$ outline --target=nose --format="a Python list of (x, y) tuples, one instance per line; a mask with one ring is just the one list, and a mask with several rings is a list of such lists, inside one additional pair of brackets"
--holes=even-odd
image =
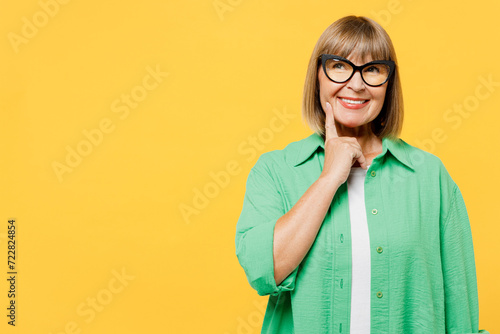
[(347, 83), (347, 87), (357, 92), (357, 91), (361, 91), (365, 89), (365, 85), (361, 76), (361, 75), (360, 71), (355, 71), (355, 72), (351, 78)]

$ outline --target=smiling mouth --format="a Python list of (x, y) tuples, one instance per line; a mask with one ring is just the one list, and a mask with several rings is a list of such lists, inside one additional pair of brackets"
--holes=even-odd
[(365, 103), (369, 101), (368, 99), (350, 99), (339, 97), (339, 99), (347, 103), (352, 104), (361, 104)]

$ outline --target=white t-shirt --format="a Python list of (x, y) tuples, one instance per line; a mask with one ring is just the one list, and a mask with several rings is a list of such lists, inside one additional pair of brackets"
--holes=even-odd
[(349, 206), (351, 225), (352, 253), (352, 275), (351, 298), (351, 307), (350, 334), (363, 334), (370, 333), (370, 298), (371, 276), (370, 244), (365, 205), (364, 188), (364, 183), (367, 170), (365, 170), (360, 167), (352, 167), (347, 181)]

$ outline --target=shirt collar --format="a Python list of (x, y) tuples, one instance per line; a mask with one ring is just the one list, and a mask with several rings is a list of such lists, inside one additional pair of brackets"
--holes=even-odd
[[(297, 147), (298, 148), (291, 157), (294, 168), (305, 161), (320, 147), (324, 150), (324, 140), (318, 133), (314, 133), (302, 140), (302, 144)], [(388, 151), (399, 161), (413, 170), (415, 169), (406, 148), (407, 143), (399, 138), (384, 137), (382, 140), (383, 152), (378, 156), (384, 156)]]

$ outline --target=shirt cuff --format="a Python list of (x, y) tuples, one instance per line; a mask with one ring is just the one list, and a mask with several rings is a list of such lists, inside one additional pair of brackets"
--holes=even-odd
[(243, 233), (240, 240), (238, 249), (236, 254), (244, 270), (250, 285), (257, 291), (260, 296), (269, 295), (276, 296), (284, 291), (292, 291), (295, 287), (295, 280), (298, 269), (298, 267), (286, 278), (277, 286), (274, 277), (274, 270), (273, 247), (275, 221), (258, 225)]

